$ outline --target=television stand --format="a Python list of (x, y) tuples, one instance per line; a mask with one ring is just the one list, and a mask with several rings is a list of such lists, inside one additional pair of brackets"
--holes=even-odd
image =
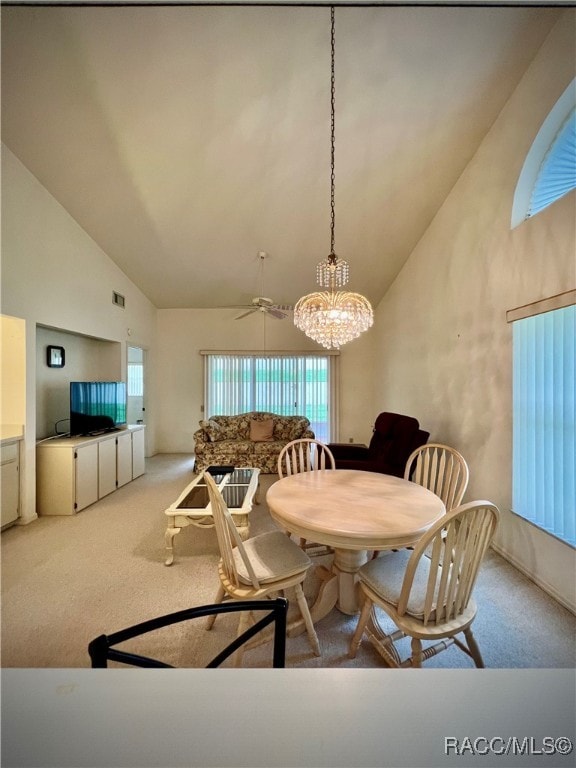
[(145, 425), (130, 425), (127, 429), (93, 436), (55, 437), (38, 443), (36, 448), (37, 464), (37, 510), (39, 515), (73, 515), (145, 473)]
[[(170, 519), (165, 533), (166, 555), (165, 566), (171, 565), (174, 560), (174, 552), (173, 539), (183, 528), (192, 525), (201, 528), (214, 528), (214, 523), (207, 488), (202, 472), (185, 488), (178, 498), (164, 513)], [(242, 540), (249, 538), (249, 516), (253, 502), (258, 504), (259, 476), (260, 470), (256, 468), (234, 468), (233, 470), (219, 473), (210, 472), (225, 500)]]

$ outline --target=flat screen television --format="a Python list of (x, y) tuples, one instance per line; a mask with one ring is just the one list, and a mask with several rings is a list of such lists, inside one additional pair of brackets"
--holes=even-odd
[(117, 429), (126, 424), (127, 401), (125, 381), (94, 381), (92, 382), (70, 382), (70, 435), (87, 435), (109, 431)]

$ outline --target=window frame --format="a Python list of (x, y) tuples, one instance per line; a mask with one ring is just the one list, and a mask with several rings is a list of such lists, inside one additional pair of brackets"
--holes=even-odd
[[(526, 429), (521, 420), (526, 417), (519, 389), (525, 386), (517, 366), (518, 355), (522, 354), (521, 344), (525, 343), (525, 338), (514, 333), (512, 343), (513, 408), (512, 413), (512, 495), (511, 512), (538, 529), (573, 549), (576, 549), (576, 537), (574, 530), (576, 523), (576, 509), (572, 509), (569, 526), (565, 524), (566, 508), (564, 500), (575, 495), (566, 490), (565, 472), (570, 472), (564, 464), (564, 450), (568, 444), (568, 453), (574, 461), (574, 443), (571, 454), (569, 449), (570, 429), (563, 431), (560, 440), (554, 438), (555, 433), (545, 426), (557, 415), (559, 410), (557, 402), (550, 404), (550, 390), (556, 386), (550, 382), (557, 370), (550, 357), (550, 343), (559, 339), (547, 337), (535, 339), (523, 362), (528, 366), (528, 360), (536, 366), (532, 371), (533, 375), (529, 388), (532, 395), (536, 391), (535, 379), (540, 382), (540, 400), (529, 399), (528, 404), (532, 404), (532, 411), (528, 412), (527, 420), (536, 422), (526, 440)], [(550, 458), (555, 471), (560, 473), (562, 503), (559, 508), (545, 504), (537, 508), (535, 504), (522, 509), (522, 496), (529, 495), (526, 485), (528, 475), (537, 484), (541, 480), (543, 488), (550, 480), (550, 470), (539, 469), (542, 477), (538, 478), (538, 463), (534, 463), (540, 442), (546, 440), (552, 442), (562, 455), (562, 460), (558, 456)], [(506, 317), (508, 323), (522, 322), (537, 316), (563, 310), (576, 305), (576, 290), (570, 290), (545, 299), (521, 306), (507, 312)], [(522, 463), (527, 461), (525, 446), (533, 446), (533, 467)], [(539, 353), (546, 362), (538, 365), (533, 360)], [(554, 498), (556, 494), (558, 475), (552, 481)], [(568, 410), (574, 409), (574, 402), (568, 398)], [(537, 329), (537, 333), (542, 333), (545, 329)], [(567, 388), (573, 393), (573, 385)]]
[(513, 200), (511, 218), (511, 229), (515, 228), (527, 220), (533, 217), (569, 192), (565, 191), (538, 211), (531, 213), (532, 196), (548, 154), (555, 143), (560, 133), (576, 107), (576, 77), (570, 83), (550, 111), (541, 126), (526, 156), (516, 187)]

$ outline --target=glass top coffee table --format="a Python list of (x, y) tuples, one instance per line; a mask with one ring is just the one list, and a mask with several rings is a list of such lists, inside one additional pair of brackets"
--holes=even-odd
[[(215, 480), (233, 518), (242, 541), (249, 537), (249, 516), (253, 503), (259, 504), (258, 495), (260, 469), (254, 468), (237, 468), (229, 466), (214, 466), (207, 469)], [(168, 525), (165, 533), (166, 553), (165, 565), (170, 566), (174, 560), (174, 550), (173, 539), (181, 529), (190, 525), (202, 528), (210, 528), (214, 526), (207, 487), (202, 473), (197, 476), (183, 491), (175, 502), (164, 511), (168, 519)]]

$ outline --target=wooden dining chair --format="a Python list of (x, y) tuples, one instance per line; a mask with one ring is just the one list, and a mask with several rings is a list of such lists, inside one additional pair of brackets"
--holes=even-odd
[(316, 439), (303, 438), (289, 442), (280, 452), (277, 464), (278, 474), (280, 478), (303, 472), (335, 468), (335, 461), (332, 453), (327, 445)]
[(407, 460), (404, 475), (404, 479), (412, 481), (430, 490), (443, 500), (447, 512), (460, 505), (467, 487), (469, 479), (469, 468), (463, 456), (456, 450), (446, 445), (438, 443), (429, 443), (414, 450)]
[[(280, 452), (277, 464), (279, 478), (304, 472), (317, 471), (327, 469), (335, 469), (335, 462), (333, 454), (327, 445), (316, 439), (303, 438), (289, 442)], [(299, 542), (302, 549), (313, 549), (315, 555), (322, 555), (333, 551), (328, 546), (308, 542), (302, 537)]]
[[(280, 530), (267, 532), (242, 541), (225, 501), (211, 475), (206, 472), (204, 477), (208, 490), (213, 518), (221, 557), (218, 567), (220, 585), (214, 602), (218, 604), (226, 599), (243, 600), (264, 600), (290, 589), (294, 589), (298, 606), (307, 631), (310, 644), (315, 655), (320, 656), (319, 643), (302, 586), (311, 563), (310, 558), (300, 547)], [(242, 635), (252, 620), (251, 613), (244, 612), (240, 615), (238, 636)], [(244, 649), (243, 645), (235, 654), (235, 665), (240, 666)], [(212, 629), (216, 615), (209, 617), (206, 629)]]
[[(489, 501), (475, 501), (455, 508), (433, 524), (412, 550), (402, 549), (370, 561), (361, 568), (358, 574), (363, 603), (358, 625), (350, 643), (349, 656), (354, 658), (365, 633), (390, 667), (421, 667), (423, 662), (454, 644), (471, 657), (478, 668), (485, 665), (471, 628), (477, 609), (472, 593), (482, 561), (496, 529), (500, 511)], [(387, 634), (382, 631), (374, 614), (374, 607), (381, 608), (392, 620), (398, 629)], [(411, 654), (402, 660), (395, 643), (408, 635), (411, 639)], [(423, 641), (433, 641), (425, 648), (421, 645)], [(455, 636), (464, 633), (464, 641)]]

